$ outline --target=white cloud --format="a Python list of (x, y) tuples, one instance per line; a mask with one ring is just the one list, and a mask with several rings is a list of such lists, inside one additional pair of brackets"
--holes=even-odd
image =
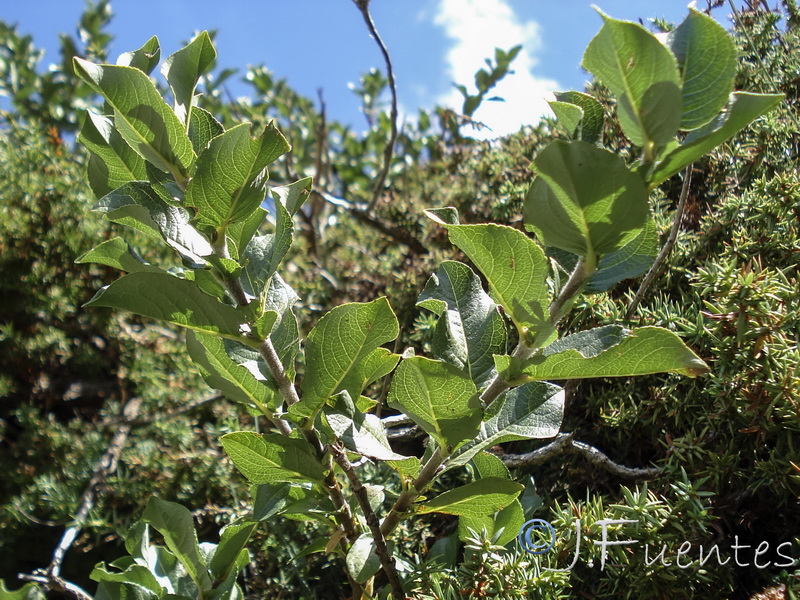
[[(474, 115), (475, 119), (488, 125), (493, 131), (478, 133), (475, 137), (490, 138), (515, 132), (523, 125), (536, 123), (541, 115), (550, 114), (547, 101), (560, 86), (555, 80), (536, 76), (533, 71), (538, 62), (534, 53), (541, 47), (540, 27), (535, 21), (522, 22), (506, 0), (440, 0), (433, 22), (443, 28), (447, 37), (453, 42), (446, 56), (448, 75), (453, 82), (466, 85), (469, 92), (474, 92), (474, 73), (485, 65), (484, 58), (493, 58), (495, 48), (506, 50), (520, 43), (524, 47), (510, 67), (515, 72), (507, 76), (490, 92), (490, 96), (501, 96), (506, 102), (484, 102)], [(456, 89), (437, 98), (438, 103), (458, 110), (462, 108), (463, 98)]]

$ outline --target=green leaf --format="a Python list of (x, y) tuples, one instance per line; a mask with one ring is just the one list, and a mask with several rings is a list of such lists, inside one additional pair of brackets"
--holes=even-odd
[(545, 245), (554, 246), (582, 256), (604, 255), (618, 250), (635, 238), (645, 225), (649, 217), (647, 191), (640, 177), (627, 169), (623, 161), (618, 155), (585, 142), (554, 141), (538, 154), (534, 161), (533, 167), (539, 176), (529, 190), (525, 203), (525, 222)]
[(671, 372), (693, 377), (709, 372), (709, 367), (672, 332), (658, 327), (645, 327), (629, 330), (615, 324), (569, 335), (548, 346), (538, 355), (523, 361), (506, 356), (496, 356), (496, 367), (505, 379), (516, 383), (541, 380), (560, 380), (599, 377), (622, 377)]
[(487, 385), (495, 373), (493, 355), (506, 353), (507, 335), (505, 324), (495, 304), (484, 291), (480, 280), (467, 265), (453, 261), (444, 261), (428, 281), (416, 304), (430, 310), (440, 317), (436, 327), (432, 350), (435, 357), (450, 363), (468, 373), (479, 389)]
[(149, 75), (158, 63), (161, 55), (160, 43), (157, 37), (153, 36), (148, 40), (137, 50), (121, 54), (115, 63), (120, 66), (126, 66), (138, 69)]
[(673, 139), (677, 132), (681, 121), (681, 81), (675, 57), (657, 38), (636, 23), (615, 20), (601, 13), (604, 23), (600, 31), (590, 43), (583, 57), (582, 66), (600, 80), (619, 100), (619, 120), (625, 134), (635, 144), (645, 147), (652, 143), (658, 146), (663, 146)]
[(334, 435), (341, 440), (345, 447), (352, 452), (377, 460), (390, 461), (401, 461), (409, 458), (393, 451), (388, 441), (384, 427), (380, 419), (375, 414), (365, 414), (357, 410), (353, 404), (347, 391), (343, 391), (335, 396), (333, 408), (324, 408), (325, 418)]
[(711, 121), (727, 103), (733, 89), (736, 72), (736, 51), (733, 41), (722, 26), (712, 18), (690, 7), (689, 14), (682, 23), (668, 34), (667, 45), (676, 57), (683, 80), (682, 93), (682, 117), (680, 126), (682, 130), (694, 130)]
[(150, 593), (151, 597), (158, 598), (164, 595), (165, 591), (151, 571), (147, 567), (136, 564), (130, 566), (121, 572), (112, 572), (108, 571), (104, 563), (101, 562), (95, 566), (90, 575), (90, 579), (99, 582), (103, 581), (124, 583), (136, 587), (143, 588), (145, 594)]
[(242, 123), (213, 138), (198, 159), (195, 173), (186, 190), (186, 204), (199, 210), (196, 219), (200, 224), (222, 230), (230, 224), (245, 219), (263, 202), (266, 193), (267, 165), (290, 149), (288, 142), (271, 123), (257, 138), (250, 137), (250, 123)]
[(98, 291), (94, 298), (83, 306), (88, 307), (106, 307), (129, 311), (143, 316), (165, 321), (193, 330), (220, 335), (235, 340), (241, 340), (244, 336), (244, 323), (238, 311), (232, 307), (224, 304), (202, 292), (193, 282), (179, 279), (166, 273), (140, 272), (127, 275)]
[(156, 497), (151, 497), (141, 519), (151, 525), (161, 533), (168, 548), (179, 560), (198, 587), (203, 590), (210, 590), (213, 583), (201, 554), (191, 512), (184, 507), (178, 504), (162, 500)]
[(268, 434), (260, 435), (249, 432), (234, 432), (222, 436), (221, 442), (225, 450), (237, 468), (253, 484), (309, 481), (319, 483), (324, 479), (323, 467), (315, 457), (313, 448), (304, 440), (287, 438), (279, 434)]
[(44, 600), (45, 596), (39, 589), (37, 585), (33, 583), (28, 583), (15, 591), (11, 591), (6, 588), (4, 581), (0, 578), (0, 600)]
[(376, 553), (374, 540), (369, 534), (361, 534), (349, 549), (346, 559), (346, 563), (349, 574), (357, 583), (365, 583), (379, 571), (381, 567), (380, 560)]
[(405, 413), (448, 452), (455, 448), (462, 442), (477, 435), (482, 416), (482, 410), (474, 382), (464, 372), (450, 364), (421, 357), (411, 357), (403, 360), (394, 375), (388, 400), (390, 406)]
[(478, 478), (497, 477), (510, 479), (510, 472), (503, 462), (495, 455), (488, 452), (481, 452), (472, 457), (472, 462), (478, 473)]
[[(481, 424), (480, 431), (474, 439), (457, 450), (447, 461), (448, 468), (465, 464), (474, 459), (485, 449), (504, 442), (526, 439), (542, 439), (556, 436), (560, 429), (563, 417), (565, 397), (561, 387), (548, 383), (532, 382), (510, 390), (502, 399), (498, 400), (501, 404), (495, 414), (487, 421)], [(505, 357), (497, 357), (498, 362)]]
[[(210, 386), (219, 390), (229, 399), (262, 410), (266, 407), (274, 408), (276, 392), (268, 386), (249, 369), (234, 361), (228, 354), (223, 340), (216, 336), (199, 333), (195, 333), (190, 331), (187, 336), (187, 348), (192, 359), (199, 368), (202, 376)], [(275, 317), (276, 313), (271, 313)]]
[(524, 510), (520, 501), (515, 499), (512, 503), (497, 513), (494, 523), (494, 532), (498, 533), (502, 528), (503, 532), (496, 539), (495, 543), (502, 546), (508, 544), (516, 538), (525, 522), (525, 517)]
[(164, 101), (152, 82), (144, 72), (131, 67), (104, 65), (97, 65), (76, 57), (74, 61), (75, 72), (97, 93), (102, 95), (114, 110), (114, 122), (117, 130), (125, 141), (141, 156), (159, 169), (173, 175), (178, 183), (185, 183), (195, 158), (191, 143), (179, 119)]
[(259, 207), (254, 211), (245, 219), (229, 226), (227, 233), (230, 252), (231, 256), (238, 260), (242, 258), (246, 247), (262, 225), (268, 213), (265, 209)]
[(481, 479), (446, 492), (427, 502), (419, 504), (418, 513), (425, 514), (434, 512), (461, 516), (472, 517), (492, 514), (502, 509), (512, 503), (525, 487), (506, 478), (490, 477)]
[(210, 244), (190, 223), (191, 215), (185, 208), (168, 203), (146, 182), (131, 182), (117, 189), (100, 199), (93, 209), (105, 213), (108, 220), (131, 227), (148, 235), (163, 239), (169, 246), (179, 254), (188, 265), (194, 268), (203, 268), (206, 264), (205, 257), (214, 253)]
[(647, 271), (654, 261), (660, 249), (660, 241), (654, 222), (650, 218), (643, 230), (630, 242), (618, 250), (604, 256), (600, 260), (597, 269), (587, 283), (584, 289), (588, 292), (599, 292), (608, 290), (622, 280), (637, 277)]
[(330, 397), (343, 390), (347, 390), (351, 397), (358, 397), (361, 391), (359, 387), (363, 384), (361, 362), (380, 346), (395, 339), (399, 333), (398, 322), (387, 300), (381, 298), (369, 303), (351, 303), (336, 307), (322, 317), (307, 337), (305, 348), (306, 373), (302, 383), (301, 401), (290, 407), (289, 414), (296, 419), (315, 415)]
[(253, 238), (248, 244), (244, 253), (244, 259), (247, 263), (245, 274), (246, 291), (254, 296), (263, 300), (263, 293), (267, 288), (267, 284), (277, 270), (291, 246), (293, 239), (292, 209), (299, 208), (310, 190), (311, 179), (304, 179), (289, 185), (274, 189), (272, 194), (276, 212), (274, 233)]
[(555, 115), (558, 123), (563, 129), (566, 134), (572, 139), (580, 139), (580, 135), (576, 135), (584, 116), (584, 112), (581, 107), (567, 102), (553, 101), (549, 101), (548, 104)]
[[(113, 581), (101, 581), (98, 586), (93, 600), (154, 600), (159, 597), (142, 587), (125, 583)], [(170, 597), (170, 595), (165, 595), (165, 599)]]
[(577, 139), (590, 143), (596, 143), (602, 139), (605, 120), (604, 110), (602, 105), (593, 96), (583, 93), (575, 91), (569, 91), (567, 92), (556, 92), (555, 96), (558, 102), (565, 103), (579, 107), (582, 111), (582, 117), (578, 125)]
[(187, 119), (191, 111), (196, 86), (199, 79), (212, 65), (216, 57), (216, 52), (207, 31), (203, 31), (185, 47), (169, 56), (162, 66), (161, 72), (167, 80), (174, 98), (174, 110), (178, 118), (188, 126)]
[(124, 239), (116, 237), (102, 243), (77, 259), (76, 264), (93, 263), (109, 266), (129, 273), (136, 272), (154, 272), (167, 274), (162, 269), (146, 262), (130, 247)]
[(224, 581), (229, 576), (239, 557), (253, 533), (258, 526), (258, 523), (249, 522), (238, 524), (232, 524), (225, 527), (221, 534), (220, 541), (209, 564), (209, 568), (212, 575), (217, 581)]
[(290, 495), (291, 487), (288, 483), (272, 484), (267, 483), (254, 486), (251, 490), (251, 495), (253, 499), (252, 519), (255, 521), (265, 521), (276, 515), (281, 513), (291, 500)]
[(422, 466), (419, 458), (413, 456), (400, 461), (390, 461), (387, 463), (392, 469), (396, 470), (404, 481), (409, 482), (414, 480), (418, 476)]
[(87, 173), (91, 188), (97, 197), (101, 197), (130, 181), (146, 179), (145, 162), (128, 144), (115, 129), (111, 119), (88, 110), (78, 141), (91, 152), (88, 162)]
[(313, 180), (310, 177), (301, 179), (288, 185), (273, 187), (271, 191), (273, 199), (283, 205), (291, 216), (295, 215), (300, 209), (308, 198), (311, 192)]
[[(299, 351), (299, 331), (296, 318), (292, 311), (292, 307), (299, 299), (295, 291), (276, 273), (271, 279), (264, 306), (265, 316), (270, 310), (278, 313), (278, 319), (269, 335), (290, 380), (294, 377), (295, 371), (294, 361)], [(263, 327), (264, 325), (259, 318), (258, 327)], [(260, 335), (268, 332), (259, 331)]]
[(194, 151), (199, 155), (206, 150), (211, 140), (224, 132), (223, 126), (206, 110), (192, 105), (191, 113), (191, 117), (188, 134), (192, 143)]
[(459, 216), (456, 208), (452, 207), (440, 208), (428, 209), (424, 211), (425, 215), (434, 221), (444, 226), (451, 225), (459, 225)]
[(490, 224), (486, 225), (447, 225), (451, 241), (463, 251), (487, 279), (491, 295), (502, 307), (521, 332), (544, 332), (547, 336), (550, 328), (547, 323), (550, 298), (546, 282), (549, 264), (540, 246), (522, 232), (505, 226)]
[(754, 120), (772, 109), (784, 98), (784, 94), (756, 94), (741, 92), (736, 92), (731, 95), (731, 100), (725, 111), (710, 123), (701, 129), (691, 133), (681, 145), (667, 153), (648, 178), (649, 188), (653, 188), (715, 148), (749, 125)]

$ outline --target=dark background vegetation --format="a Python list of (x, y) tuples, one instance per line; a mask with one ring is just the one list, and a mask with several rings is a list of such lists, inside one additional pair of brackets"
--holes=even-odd
[[(793, 1), (769, 11), (762, 2), (738, 8), (733, 34), (740, 54), (736, 89), (785, 93), (785, 103), (696, 165), (687, 209), (672, 257), (631, 323), (659, 325), (676, 331), (713, 369), (709, 376), (692, 380), (670, 375), (584, 382), (571, 389), (563, 428), (628, 467), (661, 466), (662, 472), (645, 483), (624, 481), (570, 453), (516, 473), (521, 480), (533, 475), (541, 506), (535, 515), (570, 531), (575, 519), (634, 518), (643, 524), (635, 536), (673, 557), (682, 542), (729, 549), (737, 535), (741, 544), (793, 542), (792, 555), (800, 559), (800, 301), (800, 179), (797, 168), (800, 145), (800, 16)], [(44, 74), (33, 41), (0, 21), (0, 89), (11, 98), (11, 110), (0, 114), (0, 575), (14, 589), (17, 575), (46, 565), (119, 421), (120, 406), (135, 396), (144, 402), (115, 473), (100, 488), (86, 525), (64, 564), (64, 577), (93, 590), (88, 574), (95, 563), (121, 555), (121, 538), (154, 493), (194, 510), (202, 539), (215, 540), (220, 523), (241, 506), (248, 490), (219, 450), (218, 437), (229, 430), (253, 426), (251, 417), (211, 393), (190, 363), (180, 333), (125, 314), (80, 307), (111, 274), (104, 267), (74, 264), (77, 257), (113, 233), (113, 226), (91, 212), (94, 199), (86, 183), (83, 152), (73, 141), (85, 108), (98, 102), (70, 71), (72, 55), (106, 60), (108, 6), (103, 2), (88, 8), (80, 24), (81, 38), (63, 37), (63, 64)], [(263, 67), (252, 68), (253, 103), (245, 106), (227, 100), (222, 77), (206, 79), (201, 104), (228, 125), (243, 118), (260, 125), (275, 118), (294, 148), (272, 177), (279, 182), (313, 174), (317, 190), (303, 218), (286, 277), (301, 296), (300, 321), (306, 332), (329, 306), (388, 295), (403, 327), (401, 346), (424, 347), (432, 324), (413, 305), (428, 276), (442, 258), (464, 259), (421, 213), (426, 207), (455, 205), (466, 224), (490, 220), (520, 226), (522, 199), (531, 179), (530, 158), (559, 132), (550, 120), (493, 143), (461, 137), (457, 115), (440, 108), (402, 131), (390, 175), (391, 187), (367, 217), (352, 208), (369, 201), (388, 131), (383, 76), (367, 75), (356, 99), (375, 123), (365, 137), (327, 119), (317, 102), (300, 96)], [(567, 576), (537, 577), (527, 556), (482, 557), (444, 571), (421, 573), (419, 597), (596, 598), (791, 598), (800, 585), (800, 570), (708, 564), (705, 569), (645, 566), (640, 549), (635, 556), (616, 554), (605, 571), (580, 565)], [(338, 567), (318, 556), (294, 559), (309, 539), (304, 522), (282, 521), (263, 528), (252, 547), (255, 563), (244, 579), (250, 598), (346, 597)], [(586, 296), (566, 326), (580, 328), (621, 321), (638, 282), (629, 280), (608, 293)], [(441, 516), (418, 522), (403, 538), (409, 556), (423, 556), (436, 539), (452, 534), (454, 524)], [(663, 234), (670, 226), (681, 184), (677, 177), (654, 194), (653, 209)], [(632, 157), (628, 142), (609, 124), (604, 136), (606, 146)], [(508, 587), (503, 594), (479, 583), (500, 577)], [(525, 452), (536, 444), (516, 442), (504, 451)], [(138, 249), (144, 256), (157, 250), (141, 239)]]

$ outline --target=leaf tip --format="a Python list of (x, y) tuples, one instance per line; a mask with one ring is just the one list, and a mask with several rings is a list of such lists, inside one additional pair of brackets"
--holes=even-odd
[(435, 208), (427, 209), (423, 212), (428, 218), (441, 225), (446, 227), (450, 225), (459, 225), (459, 218), (457, 209), (453, 207), (444, 207), (442, 208)]

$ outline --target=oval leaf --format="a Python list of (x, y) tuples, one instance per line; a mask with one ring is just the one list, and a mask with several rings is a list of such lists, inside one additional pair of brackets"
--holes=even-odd
[(363, 370), (360, 365), (375, 350), (382, 345), (395, 339), (399, 333), (399, 324), (387, 300), (382, 298), (369, 303), (350, 303), (335, 308), (323, 316), (307, 337), (305, 352), (306, 373), (302, 383), (302, 400), (290, 407), (289, 414), (296, 418), (308, 417), (317, 413), (330, 397), (343, 390), (347, 391), (352, 399), (360, 395), (363, 382)]
[(165, 321), (190, 329), (208, 333), (212, 333), (240, 341), (244, 338), (244, 321), (237, 310), (204, 293), (192, 282), (180, 279), (166, 273), (140, 272), (127, 275), (98, 291), (94, 298), (83, 306), (90, 307), (97, 306), (129, 311), (143, 316)]
[(388, 400), (390, 406), (405, 413), (426, 432), (437, 440), (440, 446), (450, 451), (462, 442), (477, 435), (482, 416), (482, 411), (475, 384), (464, 372), (450, 364), (421, 357), (410, 357), (402, 361), (393, 378)]
[(189, 171), (195, 159), (193, 148), (180, 120), (164, 101), (152, 82), (145, 73), (136, 68), (110, 65), (97, 65), (76, 57), (74, 61), (75, 72), (97, 93), (102, 95), (114, 110), (114, 119), (117, 130), (126, 142), (141, 156), (159, 169), (172, 174), (179, 183), (187, 181)]
[(267, 434), (261, 435), (249, 432), (234, 432), (222, 436), (221, 441), (223, 447), (239, 471), (253, 484), (306, 481), (321, 482), (324, 477), (323, 467), (315, 457), (312, 447), (303, 440), (285, 437), (279, 434)]
[(525, 487), (509, 479), (496, 477), (487, 477), (444, 493), (429, 501), (419, 505), (418, 512), (423, 514), (435, 512), (468, 517), (475, 517), (492, 514), (511, 504)]
[(573, 142), (555, 141), (542, 150), (534, 160), (533, 167), (539, 176), (531, 187), (525, 202), (525, 222), (545, 245), (554, 246), (582, 256), (602, 255), (618, 250), (637, 236), (649, 218), (649, 209), (646, 186), (638, 175), (628, 170), (621, 158), (613, 153), (582, 141)]
[(681, 84), (677, 62), (669, 50), (653, 35), (636, 23), (616, 20), (601, 13), (604, 23), (600, 31), (590, 43), (583, 57), (582, 66), (598, 78), (619, 100), (619, 120), (625, 134), (637, 145), (646, 146), (651, 143), (661, 147), (672, 140), (677, 132), (681, 121)]
[(645, 327), (629, 330), (615, 325), (611, 325), (577, 333), (561, 339), (545, 348), (542, 353), (526, 360), (513, 359), (508, 356), (496, 356), (496, 363), (498, 370), (506, 380), (518, 383), (529, 381), (578, 379), (582, 378), (635, 376), (671, 372), (693, 377), (707, 373), (709, 369), (705, 362), (689, 349), (677, 335), (665, 329), (656, 327)]
[(711, 121), (726, 104), (732, 91), (736, 74), (736, 50), (732, 40), (723, 27), (710, 17), (690, 7), (689, 15), (679, 26), (670, 32), (667, 39), (668, 45), (677, 59), (683, 80), (682, 91), (682, 115), (680, 128), (684, 130), (694, 130)]

